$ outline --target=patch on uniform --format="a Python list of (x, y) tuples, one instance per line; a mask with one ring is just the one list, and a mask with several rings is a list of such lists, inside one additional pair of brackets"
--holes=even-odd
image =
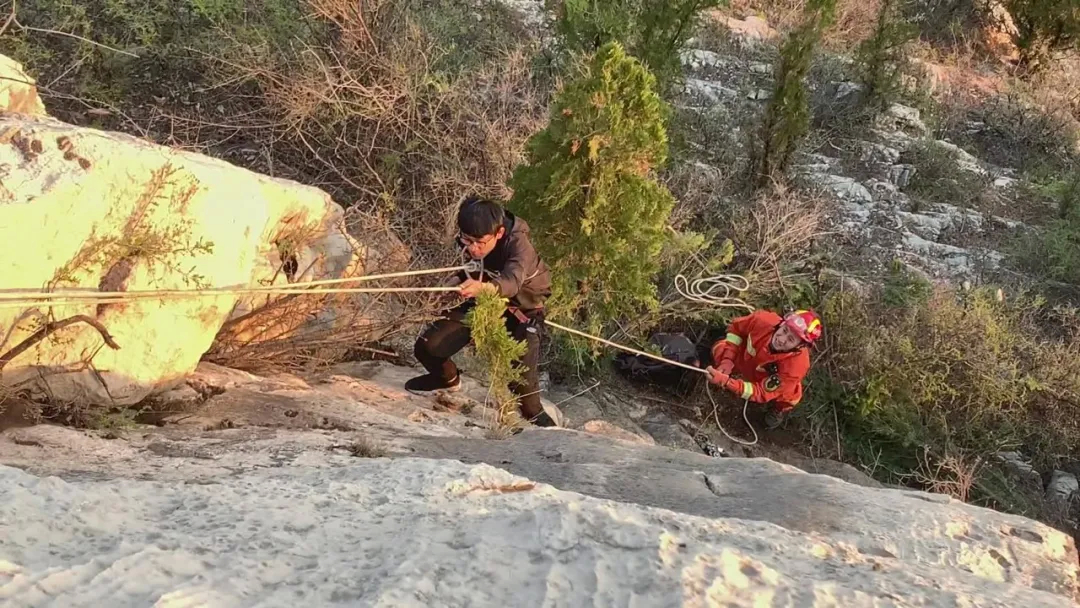
[(779, 376), (774, 374), (770, 376), (765, 380), (764, 385), (766, 391), (771, 392), (775, 391), (780, 388), (781, 384), (781, 380)]

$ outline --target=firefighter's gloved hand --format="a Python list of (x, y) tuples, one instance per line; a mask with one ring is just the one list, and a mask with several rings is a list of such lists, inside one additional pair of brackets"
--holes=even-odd
[(726, 373), (720, 369), (710, 367), (706, 370), (709, 374), (709, 381), (733, 393), (740, 394), (743, 392), (743, 382), (732, 378)]
[(705, 368), (711, 383), (721, 386), (724, 386), (729, 380), (729, 374), (721, 369), (710, 367)]
[(744, 389), (744, 384), (742, 380), (735, 379), (728, 377), (722, 385), (725, 389), (734, 394), (741, 395)]

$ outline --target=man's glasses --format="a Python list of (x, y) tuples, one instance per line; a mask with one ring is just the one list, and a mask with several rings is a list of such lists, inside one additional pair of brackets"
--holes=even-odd
[(486, 245), (491, 242), (491, 240), (495, 238), (494, 235), (488, 235), (479, 239), (467, 236), (460, 233), (458, 237), (464, 246), (481, 245)]

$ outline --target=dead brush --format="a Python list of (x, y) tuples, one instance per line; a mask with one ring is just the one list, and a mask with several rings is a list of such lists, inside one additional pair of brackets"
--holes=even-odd
[(351, 456), (358, 458), (379, 458), (387, 456), (388, 451), (368, 437), (358, 437), (356, 440), (346, 446), (346, 448)]
[[(492, 46), (476, 65), (454, 68), (455, 52), (442, 46), (437, 32), (425, 30), (416, 4), (384, 0), (296, 0), (303, 8), (306, 33), (285, 39), (268, 36), (257, 45), (223, 28), (214, 53), (188, 48), (206, 70), (207, 83), (199, 90), (202, 109), (151, 112), (141, 133), (160, 132), (163, 143), (205, 151), (272, 175), (291, 179), (324, 189), (349, 210), (346, 225), (367, 258), (356, 273), (366, 274), (454, 265), (461, 260), (452, 247), (455, 206), (468, 192), (507, 199), (506, 181), (522, 159), (525, 140), (545, 123), (548, 88), (537, 83), (532, 70), (533, 42), (524, 38), (506, 46)], [(357, 345), (400, 335), (433, 317), (447, 302), (429, 294), (269, 297), (251, 298), (226, 325), (206, 358), (246, 369), (307, 369), (333, 363)], [(280, 234), (278, 274), (300, 282), (311, 273), (288, 254), (311, 235)], [(253, 157), (236, 157), (236, 150), (251, 149)], [(214, 107), (218, 115), (207, 119), (206, 107)], [(373, 319), (393, 319), (393, 326)]]
[[(832, 50), (849, 50), (872, 34), (880, 5), (880, 0), (838, 0), (836, 10), (836, 22), (823, 39), (825, 46)], [(771, 26), (783, 33), (789, 32), (796, 28), (802, 20), (806, 0), (735, 0), (731, 4), (733, 10), (738, 13), (745, 14), (759, 13), (765, 16)]]
[(295, 41), (295, 48), (252, 49), (219, 64), (219, 80), (253, 86), (260, 92), (242, 115), (234, 117), (238, 123), (270, 125), (276, 155), (300, 170), (306, 182), (325, 188), (344, 204), (354, 202), (367, 212), (381, 213), (412, 246), (433, 250), (445, 245), (444, 221), (464, 194), (472, 192), (503, 199), (509, 195), (504, 184), (522, 157), (524, 141), (544, 123), (545, 93), (534, 83), (530, 64), (532, 49), (524, 42), (517, 48), (507, 48), (475, 68), (446, 71), (439, 62), (449, 56), (419, 24), (406, 3), (383, 0), (306, 0), (311, 19), (328, 24), (333, 35), (319, 42)]
[(970, 142), (980, 156), (989, 162), (1023, 171), (1065, 165), (1068, 158), (1075, 153), (1075, 144), (1080, 134), (1080, 124), (1071, 114), (1067, 106), (1044, 91), (1036, 97), (1014, 91), (986, 101), (970, 112), (970, 117), (977, 120), (981, 128), (970, 133), (954, 133), (958, 140)]
[(787, 270), (797, 262), (804, 260), (814, 241), (828, 234), (823, 228), (826, 206), (824, 198), (782, 186), (776, 186), (757, 195), (746, 210), (735, 215), (732, 221), (732, 232), (739, 256), (747, 259), (745, 274), (749, 280), (754, 293), (767, 294), (779, 292), (798, 277)]
[(910, 475), (911, 481), (933, 493), (944, 494), (963, 502), (968, 502), (972, 491), (979, 479), (981, 470), (984, 463), (980, 457), (973, 458), (955, 454), (935, 455), (928, 448), (924, 448), (923, 452), (918, 459), (919, 469)]
[[(219, 82), (249, 99), (231, 120), (239, 125), (260, 125), (262, 136), (272, 141), (277, 165), (288, 167), (289, 176), (325, 189), (350, 209), (348, 232), (365, 245), (397, 235), (403, 256), (385, 256), (374, 245), (367, 250), (385, 259), (365, 260), (360, 273), (375, 274), (401, 269), (451, 266), (462, 262), (453, 247), (455, 209), (464, 195), (474, 193), (499, 199), (509, 198), (505, 183), (522, 159), (525, 140), (545, 123), (546, 91), (534, 82), (530, 61), (534, 50), (526, 40), (500, 50), (470, 68), (454, 69), (453, 58), (421, 24), (413, 5), (392, 0), (305, 0), (309, 20), (326, 26), (327, 35), (264, 48), (237, 46), (237, 53), (217, 62)], [(361, 343), (404, 336), (454, 302), (428, 294), (382, 294), (358, 296), (303, 296), (307, 303), (283, 299), (273, 305), (285, 310), (263, 312), (268, 330), (255, 338), (235, 332), (220, 340), (211, 359), (230, 365), (311, 369), (334, 363)], [(303, 330), (274, 333), (275, 318), (286, 326), (306, 308), (323, 311), (303, 322)], [(444, 277), (430, 277), (412, 282), (390, 283), (379, 286), (432, 284)]]
[[(399, 338), (405, 342), (416, 327), (435, 318), (450, 302), (446, 294), (412, 293), (262, 296), (250, 312), (228, 321), (219, 333), (212, 348), (205, 358), (214, 363), (258, 373), (283, 370), (309, 372), (324, 368), (342, 360), (350, 353), (363, 352), (366, 344), (383, 343)], [(414, 255), (400, 242), (390, 226), (383, 218), (351, 208), (346, 214), (342, 230), (355, 238), (359, 259), (345, 276), (389, 273), (403, 270), (446, 266), (461, 262), (448, 255)], [(437, 276), (392, 279), (364, 285), (375, 287), (402, 287), (433, 284), (446, 278)], [(302, 268), (297, 274), (302, 278), (309, 273)], [(294, 246), (301, 247), (306, 244), (298, 241)]]

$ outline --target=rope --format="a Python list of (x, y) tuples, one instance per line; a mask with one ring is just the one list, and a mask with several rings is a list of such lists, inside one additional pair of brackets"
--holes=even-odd
[[(198, 290), (139, 290), (115, 292), (70, 290), (49, 292), (19, 290), (0, 292), (0, 309), (45, 305), (50, 306), (98, 304), (113, 304), (148, 299), (231, 296), (256, 294), (277, 295), (431, 292), (457, 292), (459, 287), (393, 287), (371, 288), (329, 288), (325, 286), (393, 278), (398, 278), (459, 271), (480, 272), (483, 280), (483, 262), (469, 261), (458, 266), (443, 268), (314, 281), (283, 286), (266, 286), (235, 288), (213, 288)], [(690, 284), (682, 274), (675, 276), (675, 285), (678, 292), (689, 300), (724, 307), (742, 307), (754, 310), (742, 300), (731, 296), (732, 291), (745, 291), (749, 286), (749, 280), (739, 275), (721, 275), (696, 279)], [(546, 320), (545, 325), (640, 356), (697, 373), (708, 375), (706, 370), (629, 347)], [(748, 399), (744, 404), (743, 417), (755, 437), (753, 443), (734, 438), (720, 424), (717, 412), (719, 406), (712, 396), (711, 387), (707, 386), (707, 393), (713, 405), (713, 415), (718, 427), (731, 441), (748, 446), (757, 444), (758, 436), (747, 416)], [(713, 294), (718, 289), (724, 289), (723, 295)]]
[(591, 340), (602, 343), (611, 347), (656, 360), (663, 363), (706, 375), (709, 374), (703, 369), (685, 364), (615, 343), (608, 340), (560, 325), (552, 321), (545, 319), (544, 325), (554, 327), (563, 331)]
[[(320, 295), (343, 294), (376, 293), (450, 292), (456, 292), (460, 289), (456, 287), (404, 287), (400, 288), (342, 288), (320, 289), (299, 289), (281, 288), (269, 290), (233, 289), (235, 290), (202, 291), (192, 290), (173, 293), (161, 292), (144, 292), (135, 297), (73, 297), (60, 300), (48, 299), (41, 301), (25, 298), (21, 301), (7, 300), (0, 300), (0, 309), (19, 308), (26, 308), (39, 305), (52, 307), (65, 305), (110, 304), (129, 303), (144, 300), (195, 297), (211, 297), (258, 294), (275, 295), (306, 295), (315, 294)], [(129, 292), (96, 292), (110, 296)]]
[(71, 290), (48, 292), (25, 290), (8, 291), (0, 293), (0, 308), (22, 308), (29, 304), (47, 304), (52, 306), (70, 304), (115, 303), (145, 299), (229, 296), (259, 294), (276, 295), (374, 293), (429, 292), (445, 292), (458, 291), (456, 287), (342, 288), (308, 289), (321, 286), (450, 272), (461, 270), (475, 271), (476, 263), (453, 267), (323, 280), (279, 286), (209, 288), (200, 290), (139, 290), (110, 292), (89, 290), (81, 291)]
[[(559, 324), (545, 319), (544, 325), (551, 327), (634, 354), (656, 360), (665, 364), (708, 375), (706, 370), (661, 357), (650, 353), (615, 343), (600, 337), (591, 335)], [(717, 413), (719, 407), (712, 394), (711, 386), (706, 382), (706, 391), (713, 408), (713, 416), (717, 426), (728, 439), (736, 443), (746, 446), (752, 446), (758, 443), (759, 437), (754, 426), (750, 423), (747, 413), (749, 400), (744, 400), (743, 418), (754, 436), (753, 441), (749, 442), (735, 437), (728, 433), (721, 424)]]
[(753, 434), (754, 438), (752, 441), (748, 442), (735, 437), (728, 433), (721, 424), (718, 415), (719, 406), (713, 397), (710, 384), (706, 384), (706, 391), (710, 401), (713, 406), (713, 417), (716, 424), (720, 431), (730, 440), (744, 446), (753, 446), (758, 443), (759, 437), (754, 426), (750, 422), (747, 413), (748, 409), (749, 399), (744, 400), (744, 406), (742, 412), (744, 421)]
[(743, 292), (749, 289), (749, 280), (742, 275), (732, 274), (723, 274), (707, 277), (701, 277), (691, 282), (683, 274), (677, 274), (674, 279), (674, 285), (677, 292), (684, 298), (690, 301), (721, 307), (736, 308), (744, 308), (752, 312), (755, 309), (740, 298), (734, 296), (733, 293)]
[[(736, 274), (722, 274), (698, 278), (690, 282), (683, 274), (677, 274), (674, 279), (675, 289), (683, 298), (690, 301), (722, 308), (742, 308), (752, 312), (756, 309), (734, 294), (747, 291), (751, 283), (746, 277)], [(759, 440), (758, 432), (749, 420), (747, 413), (749, 400), (745, 399), (742, 414), (744, 421), (755, 438), (749, 442), (735, 437), (726, 431), (719, 419), (718, 412), (719, 407), (712, 394), (711, 386), (707, 382), (706, 391), (709, 399), (713, 406), (713, 418), (718, 428), (729, 440), (744, 446), (755, 446)]]

